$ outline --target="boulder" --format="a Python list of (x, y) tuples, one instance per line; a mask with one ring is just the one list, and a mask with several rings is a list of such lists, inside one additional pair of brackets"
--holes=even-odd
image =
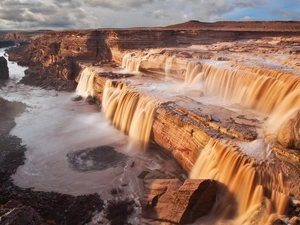
[(81, 95), (78, 95), (74, 96), (70, 99), (73, 101), (78, 101), (82, 100), (82, 96)]
[(290, 116), (284, 121), (280, 127), (277, 132), (277, 139), (280, 144), (287, 148), (298, 149), (300, 149), (300, 109), (298, 109)]
[(142, 200), (143, 212), (143, 217), (148, 218), (176, 223), (185, 224), (194, 222), (198, 218), (207, 214), (214, 204), (216, 196), (216, 191), (215, 182), (212, 180), (188, 179), (183, 182), (178, 179), (157, 179), (148, 184), (145, 188), (145, 194)]
[(7, 59), (6, 61), (5, 57), (1, 56), (0, 59), (0, 79), (8, 79), (9, 77), (9, 72), (7, 64)]

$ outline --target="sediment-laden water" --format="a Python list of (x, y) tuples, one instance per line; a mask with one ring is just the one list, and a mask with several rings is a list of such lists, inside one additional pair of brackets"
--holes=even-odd
[[(0, 96), (10, 101), (24, 102), (27, 106), (27, 111), (15, 119), (16, 125), (10, 133), (23, 139), (22, 143), (27, 147), (25, 164), (19, 167), (13, 178), (15, 184), (24, 188), (32, 187), (36, 190), (45, 191), (53, 191), (75, 195), (94, 193), (99, 193), (103, 199), (109, 198), (111, 189), (122, 188), (124, 195), (132, 196), (140, 196), (142, 188), (142, 181), (138, 178), (139, 174), (145, 170), (159, 169), (163, 166), (165, 158), (159, 152), (151, 151), (133, 155), (134, 149), (128, 150), (128, 137), (112, 126), (108, 120), (104, 118), (98, 105), (91, 105), (83, 101), (70, 101), (76, 93), (60, 92), (34, 87), (17, 83), (24, 74), (24, 69), (15, 63), (9, 62), (10, 78), (6, 86), (0, 90)], [(98, 165), (101, 160), (106, 163), (105, 167)], [(2, 48), (0, 56), (5, 52)]]

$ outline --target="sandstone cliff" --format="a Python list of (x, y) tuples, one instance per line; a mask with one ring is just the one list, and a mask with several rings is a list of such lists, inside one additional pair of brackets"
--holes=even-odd
[[(53, 83), (57, 81), (61, 82), (75, 79), (79, 73), (78, 69), (74, 69), (74, 62), (83, 61), (88, 61), (97, 63), (114, 60), (119, 63), (124, 55), (123, 51), (141, 49), (175, 47), (184, 47), (192, 45), (214, 44), (220, 42), (226, 42), (238, 40), (244, 40), (257, 39), (269, 37), (293, 37), (299, 35), (300, 33), (297, 29), (290, 29), (289, 32), (283, 32), (283, 30), (266, 32), (265, 31), (251, 31), (252, 27), (244, 32), (240, 32), (236, 24), (232, 26), (231, 23), (226, 23), (231, 29), (222, 30), (218, 29), (211, 30), (201, 29), (208, 26), (201, 26), (196, 29), (186, 29), (190, 26), (185, 27), (179, 26), (178, 29), (162, 28), (126, 29), (105, 29), (78, 31), (45, 32), (43, 36), (39, 33), (28, 38), (28, 33), (8, 33), (2, 36), (2, 39), (23, 40), (31, 40), (30, 45), (23, 51), (15, 56), (12, 49), (10, 53), (10, 58), (17, 61), (22, 65), (30, 66), (28, 74), (33, 74), (34, 77), (38, 76), (44, 83), (58, 88), (59, 85)], [(154, 69), (160, 64), (152, 65), (146, 67), (152, 68), (152, 72), (156, 72), (162, 68)], [(192, 57), (209, 58), (208, 54), (203, 56), (198, 54)], [(298, 26), (298, 23), (291, 23), (292, 27)]]

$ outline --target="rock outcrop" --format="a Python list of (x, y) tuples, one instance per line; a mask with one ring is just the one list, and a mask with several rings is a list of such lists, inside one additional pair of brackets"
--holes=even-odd
[(30, 40), (42, 35), (47, 31), (45, 30), (37, 30), (35, 31), (31, 31), (13, 32), (15, 31), (0, 32), (0, 40), (12, 41), (14, 43), (23, 43), (27, 42), (27, 44)]
[(3, 57), (0, 57), (0, 79), (8, 79), (9, 77), (9, 70), (7, 64), (7, 59), (6, 61), (5, 57), (1, 56)]
[(280, 144), (287, 148), (298, 149), (300, 149), (300, 111), (299, 109), (294, 112), (293, 112), (291, 116), (286, 119), (280, 127), (277, 133), (277, 139)]
[(29, 206), (25, 206), (19, 202), (14, 200), (10, 201), (4, 205), (0, 205), (0, 220), (1, 224), (10, 225), (24, 224), (31, 225), (54, 225), (56, 224), (52, 221), (47, 221), (40, 217), (40, 216), (34, 209)]
[(216, 195), (216, 189), (214, 181), (210, 180), (194, 180), (188, 179), (183, 183), (177, 179), (158, 179), (151, 182), (151, 186), (146, 190), (143, 205), (143, 217), (167, 221), (175, 223), (185, 224), (194, 222), (198, 218), (205, 215), (209, 212), (215, 201)]

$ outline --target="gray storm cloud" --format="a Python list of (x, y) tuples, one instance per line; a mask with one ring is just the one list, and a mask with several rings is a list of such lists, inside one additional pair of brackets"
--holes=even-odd
[(142, 7), (148, 4), (153, 4), (159, 2), (156, 0), (124, 0), (120, 1), (116, 0), (84, 0), (84, 3), (90, 6), (96, 7), (100, 7), (109, 8), (115, 10), (121, 10), (133, 8), (137, 8)]
[[(0, 5), (0, 19), (1, 29), (79, 29), (109, 27), (113, 28), (118, 27), (165, 26), (172, 24), (184, 22), (188, 20), (197, 20), (211, 22), (218, 20), (229, 20), (228, 15), (239, 15), (238, 19), (242, 20), (246, 18), (250, 18), (248, 13), (241, 14), (239, 10), (252, 10), (252, 16), (254, 15), (257, 8), (266, 6), (269, 10), (270, 16), (278, 15), (279, 19), (294, 19), (299, 20), (297, 13), (297, 8), (292, 10), (277, 7), (274, 1), (270, 0), (170, 0), (73, 0), (1, 0)], [(285, 3), (291, 5), (297, 5), (297, 0), (286, 0)], [(259, 19), (260, 15), (254, 17)]]

